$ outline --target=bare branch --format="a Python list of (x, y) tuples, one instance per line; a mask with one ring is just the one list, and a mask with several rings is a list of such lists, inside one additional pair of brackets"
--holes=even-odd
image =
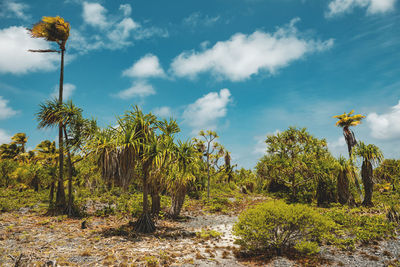
[(47, 53), (51, 52), (55, 52), (59, 53), (62, 51), (54, 50), (49, 50), (51, 49), (44, 50), (40, 49), (38, 50), (34, 50), (30, 49), (27, 51), (32, 52)]

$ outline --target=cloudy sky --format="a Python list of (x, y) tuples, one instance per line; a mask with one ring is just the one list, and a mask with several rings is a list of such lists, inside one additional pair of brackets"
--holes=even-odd
[(55, 140), (56, 130), (38, 130), (35, 116), (40, 103), (56, 95), (59, 76), (59, 56), (55, 54), (32, 54), (26, 50), (56, 48), (53, 44), (29, 37), (26, 29), (45, 16), (61, 16), (70, 22), (72, 30), (67, 44), (64, 95), (84, 110), (84, 116), (97, 118), (101, 126), (114, 125), (116, 117), (136, 104), (143, 108), (145, 112), (152, 112), (161, 117), (175, 117), (183, 130), (179, 136), (184, 139), (195, 136), (199, 130), (214, 129), (220, 136), (220, 141), (231, 153), (235, 162), (246, 168), (252, 168), (265, 151), (265, 135), (285, 130), (289, 126), (305, 127), (318, 138), (327, 138), (331, 151), (336, 155), (347, 153), (341, 129), (336, 127), (332, 116), (353, 110), (367, 116), (363, 124), (354, 129), (357, 139), (378, 145), (387, 157), (400, 157), (400, 0), (250, 0), (156, 1), (114, 0), (80, 1), (0, 0), (0, 143), (9, 142), (9, 137), (18, 132), (26, 132), (29, 137), (28, 147), (32, 149), (43, 139)]

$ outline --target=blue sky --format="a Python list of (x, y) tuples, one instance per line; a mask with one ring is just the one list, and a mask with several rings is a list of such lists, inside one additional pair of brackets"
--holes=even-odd
[(357, 139), (378, 145), (388, 158), (400, 157), (400, 3), (396, 0), (289, 0), (119, 1), (84, 1), (76, 0), (54, 1), (28, 1), (0, 0), (0, 143), (8, 142), (13, 133), (26, 132), (29, 137), (28, 147), (32, 149), (43, 139), (55, 140), (56, 130), (38, 130), (35, 118), (40, 103), (53, 96), (59, 80), (59, 55), (28, 53), (28, 49), (56, 48), (52, 43), (30, 38), (25, 29), (40, 20), (42, 16), (61, 16), (70, 22), (72, 30), (67, 45), (65, 76), (65, 94), (84, 110), (84, 116), (96, 118), (101, 126), (113, 125), (116, 117), (135, 104), (162, 117), (175, 117), (182, 131), (179, 137), (184, 139), (195, 136), (200, 129), (214, 129), (220, 136), (220, 141), (231, 153), (234, 161), (240, 166), (252, 168), (265, 151), (264, 136), (285, 130), (289, 126), (306, 127), (314, 135), (328, 140), (330, 150), (336, 155), (347, 153), (341, 129), (334, 126), (335, 120), (332, 116), (353, 110), (367, 116), (363, 124), (354, 128)]

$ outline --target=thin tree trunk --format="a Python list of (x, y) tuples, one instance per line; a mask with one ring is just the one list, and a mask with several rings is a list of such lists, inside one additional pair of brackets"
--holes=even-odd
[[(59, 173), (57, 189), (56, 202), (56, 210), (60, 212), (64, 212), (66, 207), (66, 203), (64, 186), (63, 173), (64, 154), (63, 147), (63, 126), (61, 122), (59, 125)], [(64, 53), (65, 49), (61, 49), (61, 68), (60, 72), (59, 95), (59, 105), (61, 106), (63, 102), (63, 90), (64, 68)]]
[(134, 229), (135, 231), (143, 233), (150, 233), (155, 232), (156, 228), (153, 221), (152, 220), (148, 210), (148, 183), (147, 179), (149, 172), (149, 170), (148, 172), (150, 165), (145, 163), (145, 166), (143, 166), (143, 174), (142, 172), (143, 178), (142, 180), (143, 184), (143, 209), (142, 214), (139, 219), (135, 222)]
[(51, 184), (49, 196), (49, 201), (50, 207), (51, 207), (53, 203), (54, 193), (55, 184), (54, 179)]
[(349, 191), (349, 182), (345, 172), (341, 171), (338, 176), (337, 183), (337, 188), (338, 200), (340, 204), (344, 205), (348, 203), (349, 201), (350, 192)]
[(177, 191), (172, 197), (171, 202), (171, 207), (169, 213), (171, 217), (175, 219), (179, 216), (183, 206), (186, 194), (186, 188)]
[(369, 206), (369, 207), (373, 206), (372, 198), (373, 192), (373, 181), (372, 177), (373, 175), (373, 171), (371, 163), (367, 161), (364, 161), (362, 165), (362, 169), (361, 171), (363, 184), (364, 186), (365, 198), (364, 196), (363, 206)]
[[(73, 210), (73, 201), (72, 186), (72, 182), (73, 178), (72, 171), (73, 166), (72, 165), (70, 150), (67, 143), (67, 151), (68, 159), (67, 157), (68, 169), (68, 202), (66, 214), (67, 212), (68, 216), (72, 216)], [(68, 140), (68, 135), (64, 126), (63, 128), (65, 136), (65, 139)]]
[(152, 200), (152, 204), (151, 213), (153, 216), (157, 218), (159, 215), (161, 209), (161, 205), (160, 203), (161, 199), (159, 193), (157, 192), (152, 192), (151, 196)]

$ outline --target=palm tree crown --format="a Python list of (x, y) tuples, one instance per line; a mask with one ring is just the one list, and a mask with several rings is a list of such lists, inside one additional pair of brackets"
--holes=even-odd
[(60, 17), (56, 16), (57, 17), (43, 17), (42, 20), (37, 23), (29, 30), (32, 37), (37, 38), (43, 38), (48, 41), (52, 41), (57, 43), (60, 47), (60, 49), (65, 49), (65, 44), (69, 36), (70, 28), (70, 24)]

